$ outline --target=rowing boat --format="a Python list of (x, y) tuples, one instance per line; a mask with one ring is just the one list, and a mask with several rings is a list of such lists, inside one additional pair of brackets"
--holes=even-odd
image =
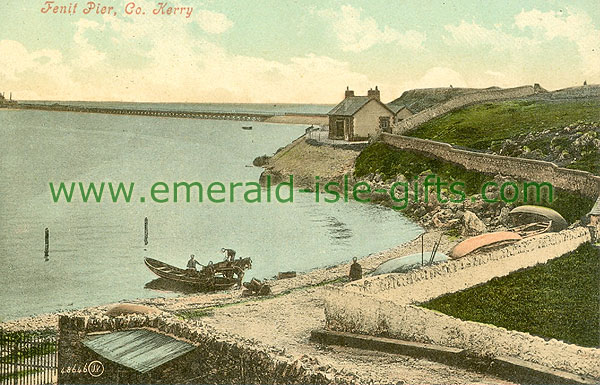
[(214, 269), (209, 270), (205, 269), (198, 271), (191, 269), (182, 269), (152, 258), (146, 257), (144, 261), (146, 265), (153, 273), (162, 278), (182, 284), (192, 285), (205, 290), (222, 290), (232, 288), (238, 281), (238, 279), (215, 272)]
[(508, 245), (517, 242), (523, 238), (517, 233), (509, 231), (502, 231), (500, 232), (496, 232), (481, 234), (481, 235), (469, 238), (457, 244), (451, 251), (449, 255), (451, 259), (458, 259), (466, 256), (472, 253), (483, 251)]
[[(421, 267), (424, 265), (429, 265), (445, 261), (449, 258), (445, 254), (438, 252), (434, 254), (432, 251), (427, 251), (422, 254), (418, 253), (392, 259), (381, 264), (374, 270), (373, 275), (378, 275), (392, 273), (404, 273)], [(433, 253), (433, 261), (431, 261), (432, 257)]]
[(524, 205), (515, 208), (509, 212), (509, 217), (511, 218), (513, 225), (517, 228), (524, 225), (539, 223), (541, 227), (548, 227), (544, 230), (556, 232), (566, 229), (568, 225), (567, 221), (556, 211), (547, 207), (530, 205)]

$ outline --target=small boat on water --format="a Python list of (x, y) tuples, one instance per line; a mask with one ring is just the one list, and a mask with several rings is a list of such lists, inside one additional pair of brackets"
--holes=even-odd
[[(404, 273), (424, 266), (441, 262), (448, 260), (448, 256), (440, 252), (434, 254), (433, 251), (427, 251), (422, 254), (418, 253), (392, 259), (381, 264), (373, 271), (372, 275), (378, 275), (392, 273)], [(431, 260), (433, 254), (433, 262)]]
[(486, 233), (473, 237), (469, 238), (457, 244), (451, 251), (449, 255), (451, 259), (457, 259), (462, 258), (472, 253), (487, 250), (493, 248), (505, 246), (516, 242), (522, 239), (521, 235), (515, 232), (507, 231), (501, 231), (499, 232)]
[(515, 208), (509, 212), (509, 217), (513, 226), (511, 230), (520, 234), (525, 237), (531, 236), (547, 232), (557, 232), (566, 229), (568, 225), (567, 221), (556, 211), (547, 207), (530, 205), (524, 205)]
[(254, 128), (251, 126), (243, 126), (242, 129), (245, 130), (251, 130)]
[(194, 286), (201, 290), (209, 291), (218, 290), (223, 290), (231, 288), (236, 284), (240, 285), (244, 275), (243, 271), (251, 267), (251, 262), (250, 258), (239, 259), (232, 262), (221, 262), (205, 266), (199, 271), (192, 269), (182, 269), (155, 259), (146, 257), (144, 260), (146, 266), (156, 275), (167, 280), (183, 284)]

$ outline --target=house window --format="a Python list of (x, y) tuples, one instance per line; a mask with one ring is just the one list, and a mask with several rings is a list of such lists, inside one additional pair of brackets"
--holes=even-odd
[(390, 129), (390, 118), (388, 117), (380, 117), (379, 120), (379, 127), (382, 132), (391, 132)]

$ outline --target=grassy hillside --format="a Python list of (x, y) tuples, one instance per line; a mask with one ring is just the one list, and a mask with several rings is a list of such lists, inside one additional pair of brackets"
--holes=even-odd
[(573, 252), (549, 262), (499, 278), (495, 278), (483, 285), (440, 297), (422, 305), (426, 308), (436, 310), (461, 319), (491, 324), (513, 330), (521, 331), (548, 338), (554, 338), (586, 347), (600, 347), (600, 308), (597, 303), (600, 296), (600, 249), (586, 243)]
[(406, 91), (398, 98), (389, 103), (391, 104), (406, 107), (414, 113), (416, 113), (433, 106), (447, 101), (453, 98), (466, 94), (479, 91), (478, 89), (468, 88), (429, 88), (425, 89), (415, 89)]
[[(559, 130), (574, 123), (591, 122), (600, 122), (600, 99), (586, 99), (553, 101), (545, 100), (528, 99), (479, 104), (458, 110), (428, 122), (409, 134), (416, 137), (430, 139), (479, 150), (492, 150), (508, 139), (518, 139), (529, 134), (533, 135), (540, 132), (553, 130), (559, 140), (562, 136)], [(594, 159), (579, 160), (577, 169), (588, 169), (595, 164)], [(537, 142), (532, 139), (530, 146), (542, 148), (547, 143)]]

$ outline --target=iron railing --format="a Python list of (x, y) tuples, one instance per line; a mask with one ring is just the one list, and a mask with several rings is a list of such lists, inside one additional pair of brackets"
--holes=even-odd
[(0, 330), (0, 385), (38, 385), (55, 384), (57, 380), (57, 340), (55, 332), (6, 332)]

